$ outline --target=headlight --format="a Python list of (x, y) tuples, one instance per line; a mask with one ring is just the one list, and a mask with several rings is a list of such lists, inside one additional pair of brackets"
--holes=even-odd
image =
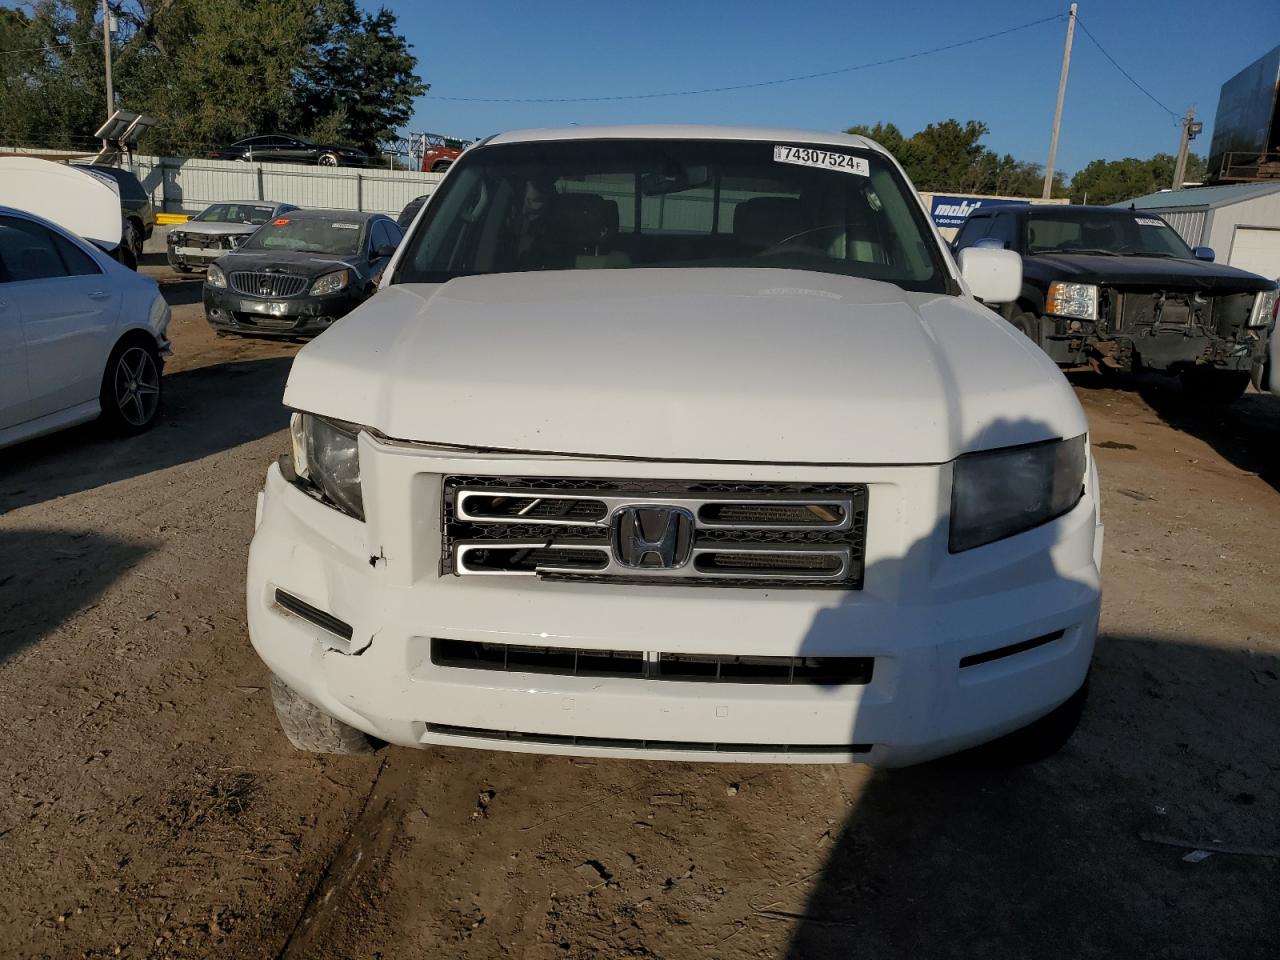
[(1086, 460), (1086, 437), (1082, 435), (1074, 438), (961, 456), (954, 465), (949, 549), (953, 554), (1017, 534), (1049, 521), (1071, 510), (1082, 497)]
[(1098, 286), (1090, 284), (1055, 282), (1050, 284), (1046, 306), (1046, 312), (1050, 315), (1086, 320), (1098, 320)]
[(1255, 298), (1254, 306), (1247, 324), (1250, 327), (1265, 327), (1271, 325), (1276, 318), (1277, 310), (1280, 305), (1280, 294), (1275, 290), (1259, 292)]
[(167, 240), (170, 245), (175, 245), (181, 242), (185, 239), (185, 234), (169, 231), (167, 235)]
[(336, 293), (346, 288), (349, 284), (349, 271), (341, 270), (324, 275), (314, 282), (310, 289), (310, 296), (321, 296)]
[(210, 286), (218, 288), (227, 288), (227, 280), (223, 271), (215, 265), (211, 264), (207, 268), (206, 281)]
[(324, 419), (310, 414), (293, 413), (290, 423), (294, 472), (322, 494), (327, 501), (341, 511), (359, 520), (364, 520), (360, 468), (357, 437), (360, 428), (352, 424)]

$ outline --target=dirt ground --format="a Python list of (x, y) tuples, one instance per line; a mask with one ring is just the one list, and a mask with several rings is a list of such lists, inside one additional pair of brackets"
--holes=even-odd
[(245, 638), (243, 578), (256, 494), (265, 466), (287, 446), (279, 399), (295, 345), (212, 338), (199, 310), (199, 280), (179, 280), (153, 265), (175, 310), (164, 422), (148, 435), (120, 442), (83, 428), (0, 452), (0, 956), (9, 957), (357, 958), (1028, 957), (1274, 958), (1280, 955), (1280, 594), (1274, 567), (1280, 535), (1280, 401), (1252, 394), (1227, 411), (1203, 412), (1185, 406), (1177, 387), (1153, 379), (1109, 384), (1076, 376), (1102, 474), (1107, 528), (1103, 625), (1085, 722), (1064, 752), (1039, 766), (1002, 772), (958, 760), (887, 773), (854, 766), (775, 767), (595, 761), (458, 750), (387, 750), (368, 758), (321, 758), (294, 752), (277, 730), (264, 671)]

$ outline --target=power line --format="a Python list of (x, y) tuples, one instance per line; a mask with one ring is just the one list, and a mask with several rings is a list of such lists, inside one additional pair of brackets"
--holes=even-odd
[(91, 41), (62, 43), (51, 43), (36, 47), (11, 49), (0, 51), (0, 55), (37, 52), (44, 52), (52, 50), (61, 50), (69, 48), (84, 46), (97, 45), (101, 43), (100, 39)]
[(981, 36), (899, 56), (808, 74), (755, 82), (687, 90), (639, 94), (596, 96), (535, 98), (446, 96), (427, 93), (424, 98), (446, 101), (482, 103), (571, 103), (638, 100), (697, 95), (744, 90), (821, 78), (907, 61), (967, 46), (1004, 36), (1046, 23), (1063, 20), (1066, 14), (1056, 14), (1033, 21)]
[(1104, 48), (1082, 20), (1077, 15), (1076, 22), (1097, 48), (1127, 80), (1154, 103), (1176, 120), (1179, 119), (1179, 115), (1164, 104), (1141, 84)]

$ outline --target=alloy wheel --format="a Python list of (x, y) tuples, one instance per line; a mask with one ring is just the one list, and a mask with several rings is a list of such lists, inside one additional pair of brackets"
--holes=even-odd
[(127, 349), (120, 355), (114, 375), (113, 392), (120, 415), (132, 427), (144, 427), (155, 415), (158, 407), (160, 394), (160, 372), (152, 354), (144, 348), (135, 346)]

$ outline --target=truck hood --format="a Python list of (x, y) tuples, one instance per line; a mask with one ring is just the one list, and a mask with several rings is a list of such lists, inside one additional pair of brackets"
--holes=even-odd
[(881, 464), (941, 463), (968, 451), (1082, 434), (1087, 429), (1079, 403), (1053, 363), (1002, 319), (969, 298), (909, 293), (887, 283), (787, 269), (697, 269), (564, 271), (461, 278), (440, 285), (392, 284), (299, 351), (285, 391), (286, 406), (370, 426), (390, 438), (465, 447), (653, 460)]
[(1028, 262), (1041, 264), (1057, 276), (1066, 279), (1115, 287), (1137, 286), (1210, 291), (1221, 294), (1253, 292), (1272, 288), (1271, 280), (1230, 266), (1205, 261), (1154, 257), (1116, 256), (1078, 254), (1036, 254), (1027, 258)]
[(286, 251), (247, 251), (242, 250), (226, 254), (215, 262), (223, 271), (238, 271), (280, 273), (315, 278), (346, 266), (360, 275), (360, 258), (356, 255), (345, 257), (336, 255)]

